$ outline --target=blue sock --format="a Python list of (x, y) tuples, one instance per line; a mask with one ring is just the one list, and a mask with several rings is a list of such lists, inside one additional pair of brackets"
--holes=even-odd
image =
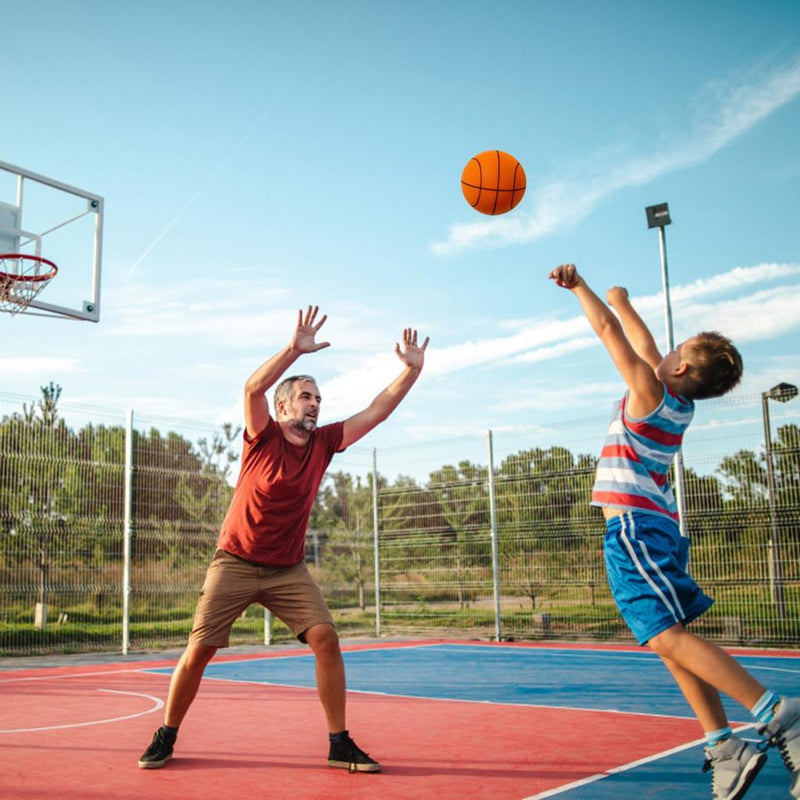
[(751, 711), (757, 722), (768, 724), (772, 719), (774, 715), (774, 707), (781, 698), (773, 692), (767, 690), (756, 703), (752, 708)]
[(346, 740), (349, 734), (347, 729), (336, 733), (329, 733), (329, 741), (332, 743), (337, 743)]
[(705, 732), (706, 742), (708, 747), (712, 747), (717, 744), (731, 737), (733, 732), (729, 725), (715, 731)]

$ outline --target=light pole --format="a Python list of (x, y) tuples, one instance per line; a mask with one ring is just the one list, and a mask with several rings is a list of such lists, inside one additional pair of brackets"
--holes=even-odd
[[(667, 351), (671, 352), (674, 348), (673, 326), (669, 290), (669, 284), (666, 249), (665, 226), (671, 223), (667, 202), (645, 208), (649, 229), (658, 228), (659, 237), (666, 334)], [(674, 457), (675, 471), (675, 497), (679, 515), (679, 523), (682, 535), (686, 536), (685, 522), (684, 481), (682, 450), (678, 449)]]
[(765, 453), (768, 483), (770, 514), (771, 536), (769, 543), (769, 573), (771, 601), (775, 605), (778, 619), (785, 619), (785, 606), (782, 575), (782, 564), (780, 550), (780, 538), (777, 520), (776, 500), (772, 440), (768, 401), (771, 399), (783, 403), (790, 401), (798, 395), (798, 387), (788, 383), (782, 382), (762, 393), (762, 412), (765, 440)]

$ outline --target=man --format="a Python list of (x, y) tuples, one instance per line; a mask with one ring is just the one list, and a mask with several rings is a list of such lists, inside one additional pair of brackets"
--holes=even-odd
[(244, 610), (256, 601), (269, 609), (292, 629), (299, 640), (310, 645), (315, 656), (317, 689), (329, 729), (329, 766), (376, 773), (381, 766), (351, 740), (346, 725), (345, 673), (337, 632), (321, 591), (304, 565), (305, 532), (317, 491), (332, 456), (359, 440), (392, 413), (419, 377), (429, 339), (418, 347), (417, 331), (406, 328), (394, 351), (404, 366), (399, 376), (364, 409), (343, 422), (317, 427), (321, 398), (314, 378), (298, 374), (281, 381), (275, 392), (275, 419), (270, 416), (266, 393), (301, 355), (330, 347), (330, 342), (316, 343), (316, 335), (328, 317), (324, 315), (317, 321), (318, 307), (312, 306), (298, 312), (297, 325), (289, 344), (260, 366), (246, 382), (244, 396), (245, 433), (241, 471), (200, 596), (188, 645), (172, 675), (163, 723), (137, 764), (142, 768), (160, 768), (171, 759), (178, 729), (198, 690), (206, 666), (219, 648), (228, 646), (231, 627)]

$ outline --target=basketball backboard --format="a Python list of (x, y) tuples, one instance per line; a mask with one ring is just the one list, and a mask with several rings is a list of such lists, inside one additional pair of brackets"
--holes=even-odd
[(18, 254), (45, 259), (58, 267), (58, 273), (30, 303), (28, 308), (11, 309), (11, 313), (21, 312), (49, 316), (56, 316), (95, 322), (99, 321), (104, 201), (100, 196), (22, 168), (0, 161), (0, 254)]

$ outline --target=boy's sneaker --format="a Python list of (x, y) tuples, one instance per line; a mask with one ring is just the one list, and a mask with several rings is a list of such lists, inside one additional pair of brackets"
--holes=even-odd
[(329, 766), (348, 769), (349, 772), (378, 772), (381, 768), (380, 764), (359, 748), (346, 731), (345, 736), (339, 741), (330, 743), (328, 762)]
[(705, 747), (706, 760), (702, 771), (712, 770), (712, 800), (738, 800), (743, 797), (766, 761), (766, 754), (756, 746), (740, 739), (733, 735), (711, 747)]
[(151, 744), (142, 755), (138, 762), (138, 767), (146, 769), (154, 769), (162, 767), (171, 759), (176, 738), (176, 736), (166, 731), (160, 727), (155, 733)]
[(765, 736), (771, 745), (778, 747), (783, 761), (792, 776), (790, 791), (793, 797), (800, 798), (800, 698), (789, 698), (783, 697), (778, 703), (772, 720), (767, 724), (760, 724), (756, 726), (759, 733)]

